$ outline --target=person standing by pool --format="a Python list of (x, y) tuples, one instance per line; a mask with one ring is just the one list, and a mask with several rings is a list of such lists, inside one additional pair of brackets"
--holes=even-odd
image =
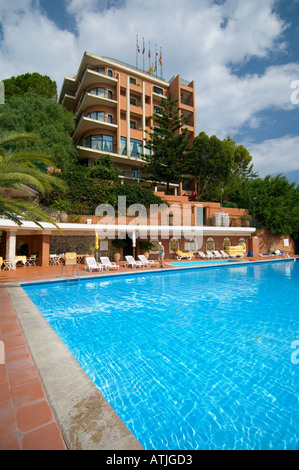
[(159, 242), (159, 258), (160, 264), (161, 262), (160, 268), (164, 268), (164, 256), (165, 252), (164, 247), (162, 243), (163, 242)]

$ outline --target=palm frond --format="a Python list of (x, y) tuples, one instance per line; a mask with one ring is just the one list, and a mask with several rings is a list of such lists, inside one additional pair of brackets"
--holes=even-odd
[(7, 199), (0, 195), (0, 214), (1, 214), (13, 221), (19, 225), (22, 225), (22, 221), (18, 217), (24, 217), (25, 219), (33, 222), (42, 228), (41, 222), (47, 222), (54, 225), (62, 234), (62, 231), (58, 225), (51, 219), (51, 217), (38, 207), (37, 207), (30, 202), (22, 199)]
[(11, 133), (9, 134), (0, 136), (0, 147), (4, 147), (18, 144), (19, 143), (26, 142), (32, 140), (36, 141), (40, 141), (40, 138), (36, 135), (32, 133)]

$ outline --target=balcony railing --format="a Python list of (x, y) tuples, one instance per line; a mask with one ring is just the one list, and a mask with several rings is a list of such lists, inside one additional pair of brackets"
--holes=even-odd
[(117, 153), (117, 146), (116, 142), (111, 142), (101, 141), (99, 140), (95, 142), (87, 138), (83, 139), (80, 139), (75, 145), (79, 146), (109, 153)]

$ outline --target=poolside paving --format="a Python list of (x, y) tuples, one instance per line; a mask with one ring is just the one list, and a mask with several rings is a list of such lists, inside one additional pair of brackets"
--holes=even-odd
[[(0, 271), (0, 339), (4, 344), (5, 351), (4, 364), (0, 363), (0, 450), (66, 450), (70, 448), (78, 448), (75, 443), (69, 444), (69, 437), (72, 431), (71, 426), (82, 426), (82, 406), (84, 407), (84, 419), (94, 424), (92, 439), (96, 443), (94, 448), (112, 449), (115, 441), (120, 448), (126, 449), (141, 449), (139, 443), (130, 436), (119, 419), (110, 413), (109, 406), (94, 389), (90, 388), (84, 378), (81, 384), (84, 397), (88, 396), (88, 402), (81, 403), (81, 408), (74, 408), (71, 422), (58, 424), (59, 408), (52, 407), (59, 391), (50, 392), (45, 388), (53, 379), (51, 372), (52, 367), (42, 358), (33, 354), (33, 347), (29, 348), (28, 342), (25, 338), (24, 328), (28, 330), (26, 323), (30, 317), (27, 310), (27, 319), (21, 325), (15, 309), (18, 304), (24, 303), (23, 291), (19, 286), (20, 282), (61, 279), (61, 266), (42, 267), (34, 266), (29, 266), (10, 271)], [(101, 276), (106, 273), (87, 272), (80, 265), (80, 277)], [(22, 294), (13, 301), (11, 297), (12, 287), (17, 292), (19, 288)], [(119, 273), (142, 271), (139, 269), (129, 269), (121, 265)], [(64, 380), (65, 369), (60, 371), (58, 365), (54, 374), (60, 374), (60, 380)], [(58, 351), (64, 361), (68, 364), (70, 358), (65, 356), (65, 352)], [(36, 360), (40, 360), (39, 369), (46, 373), (43, 379), (38, 371)], [(73, 392), (73, 383), (68, 376), (69, 394)], [(94, 414), (95, 409), (101, 411), (101, 418), (104, 422), (99, 422), (99, 416)], [(109, 428), (111, 438), (107, 439), (104, 426)], [(82, 437), (83, 448), (89, 448), (90, 444), (85, 442)], [(68, 440), (65, 439), (65, 428), (68, 428)], [(74, 440), (78, 439), (78, 434), (74, 434)], [(81, 421), (77, 424), (76, 419)], [(61, 407), (65, 406), (64, 402)]]

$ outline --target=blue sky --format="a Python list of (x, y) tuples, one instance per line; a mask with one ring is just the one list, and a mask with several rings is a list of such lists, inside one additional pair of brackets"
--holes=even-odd
[[(84, 0), (0, 0), (0, 80), (28, 72), (38, 72), (49, 76), (56, 81), (59, 93), (64, 76), (72, 76), (76, 73), (84, 51), (121, 60), (131, 65), (136, 66), (136, 35), (141, 45), (144, 37), (147, 55), (149, 41), (153, 55), (156, 43), (158, 51), (163, 50), (163, 76), (167, 81), (174, 75), (180, 74), (183, 79), (195, 79), (196, 95), (196, 130), (223, 138), (230, 136), (239, 144), (245, 145), (253, 156), (254, 169), (262, 176), (268, 174), (287, 173), (292, 181), (299, 183), (299, 4), (299, 0), (184, 0)], [(142, 68), (142, 55), (138, 54), (138, 65)]]

